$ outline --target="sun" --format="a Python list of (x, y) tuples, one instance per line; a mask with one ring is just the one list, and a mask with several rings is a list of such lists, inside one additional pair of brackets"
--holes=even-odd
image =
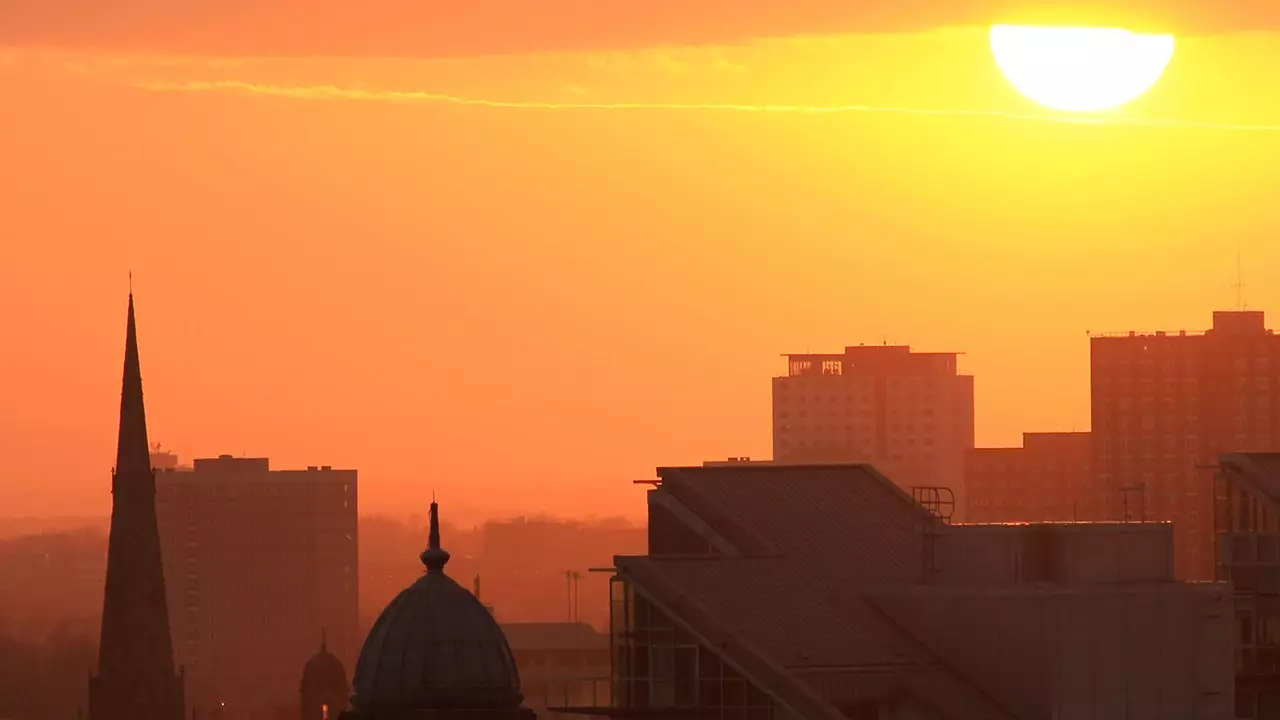
[(1074, 112), (1092, 112), (1116, 108), (1139, 97), (1158, 81), (1172, 57), (1175, 41), (1172, 35), (1140, 34), (1121, 29), (1073, 27), (1045, 27), (998, 25), (990, 28), (990, 45), (996, 64), (1009, 82), (1026, 97), (1051, 109)]

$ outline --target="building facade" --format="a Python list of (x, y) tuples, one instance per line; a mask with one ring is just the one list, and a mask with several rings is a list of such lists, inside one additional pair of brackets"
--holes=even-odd
[(1022, 448), (977, 448), (966, 453), (965, 472), (966, 507), (964, 516), (967, 523), (1092, 521), (1109, 519), (1105, 494), (1096, 488), (1096, 477), (1092, 470), (1093, 452), (1090, 432), (1056, 432), (1052, 433), (1024, 433)]
[(974, 401), (972, 376), (957, 374), (957, 353), (918, 353), (905, 346), (848, 346), (842, 354), (788, 355), (788, 375), (772, 379), (774, 459), (783, 462), (853, 461), (870, 463), (902, 487), (947, 487), (953, 492), (956, 510), (964, 510), (964, 455), (974, 447)]
[(266, 458), (236, 458), (225, 455), (157, 473), (157, 505), (176, 659), (186, 668), (188, 706), (202, 713), (218, 713), (229, 720), (297, 716), (297, 670), (304, 665), (324, 632), (328, 650), (347, 665), (353, 663), (360, 644), (357, 609), (357, 471), (317, 467), (300, 470), (272, 470)]
[(1130, 519), (1174, 521), (1175, 528), (1175, 564), (1178, 578), (1203, 581), (1214, 576), (1211, 475), (1205, 468), (1226, 452), (1267, 452), (1280, 450), (1280, 339), (1266, 328), (1262, 311), (1214, 312), (1212, 329), (1202, 333), (1173, 332), (1131, 333), (1120, 336), (1096, 336), (1091, 339), (1091, 399), (1095, 470), (1112, 519), (1123, 518), (1127, 506)]
[(526, 706), (542, 717), (555, 716), (547, 712), (547, 707), (580, 706), (594, 706), (610, 703), (610, 636), (587, 624), (578, 622), (528, 622), (524, 623), (505, 623), (501, 625), (516, 662)]
[(625, 718), (781, 720), (981, 720), (1128, 718), (1132, 720), (1231, 720), (1234, 702), (1230, 592), (1224, 584), (1172, 582), (1171, 529), (1167, 523), (1053, 523), (1010, 525), (946, 525), (868, 465), (743, 465), (660, 469), (656, 488), (649, 491), (650, 555), (615, 558), (611, 630), (613, 706), (552, 709)]

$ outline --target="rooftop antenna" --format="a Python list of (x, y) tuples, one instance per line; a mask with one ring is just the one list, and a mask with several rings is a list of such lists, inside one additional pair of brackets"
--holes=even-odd
[(1236, 302), (1237, 310), (1243, 311), (1248, 308), (1243, 299), (1243, 291), (1244, 285), (1242, 281), (1242, 274), (1241, 251), (1237, 246), (1237, 275), (1236, 282), (1233, 286), (1236, 292)]

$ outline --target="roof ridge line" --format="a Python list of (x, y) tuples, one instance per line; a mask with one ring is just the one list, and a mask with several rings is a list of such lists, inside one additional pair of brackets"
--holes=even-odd
[[(633, 574), (628, 580), (640, 592), (661, 609), (676, 623), (698, 639), (701, 645), (715, 654), (723, 661), (734, 666), (747, 678), (754, 678), (753, 683), (763, 692), (808, 720), (819, 720), (807, 712), (800, 712), (793, 700), (784, 699), (782, 690), (790, 690), (823, 714), (827, 720), (845, 720), (843, 714), (787, 668), (773, 661), (752, 642), (725, 629), (713, 613), (694, 596), (675, 586), (660, 573), (651, 573), (638, 584)], [(704, 617), (707, 623), (729, 639), (719, 646), (673, 610), (674, 606), (688, 607)], [(759, 674), (742, 667), (741, 658), (733, 657), (735, 649), (748, 655), (750, 660), (758, 663), (775, 676), (775, 682), (760, 682)], [(655, 586), (674, 594), (676, 602), (670, 603), (654, 597)], [(637, 565), (629, 569), (633, 572), (643, 566)]]
[(1004, 715), (1004, 720), (1018, 720), (1018, 716), (965, 673), (961, 672), (929, 644), (897, 620), (882, 607), (881, 603), (871, 594), (861, 595), (869, 607), (884, 619), (886, 623), (923, 651), (933, 661), (927, 665), (921, 664), (921, 669), (930, 669), (948, 675), (961, 683)]

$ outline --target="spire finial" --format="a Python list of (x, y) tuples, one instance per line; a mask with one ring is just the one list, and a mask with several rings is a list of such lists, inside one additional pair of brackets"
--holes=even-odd
[(450, 558), (450, 554), (441, 548), (438, 514), (438, 505), (435, 501), (433, 492), (433, 500), (430, 506), (429, 521), (429, 531), (428, 548), (420, 555), (420, 559), (426, 568), (428, 573), (442, 573), (444, 566)]
[(476, 574), (474, 581), (474, 590), (473, 594), (477, 600), (481, 600), (481, 579), (479, 574)]
[(321, 631), (322, 636), (321, 641), (321, 649), (320, 647), (321, 654), (327, 652), (327, 629), (322, 626)]
[(130, 269), (128, 272), (128, 277), (129, 295), (131, 299), (133, 294), (132, 289), (132, 273)]
[(116, 474), (122, 477), (139, 476), (150, 472), (150, 447), (147, 437), (133, 297), (131, 293), (128, 302), (125, 350), (116, 463), (115, 468)]

